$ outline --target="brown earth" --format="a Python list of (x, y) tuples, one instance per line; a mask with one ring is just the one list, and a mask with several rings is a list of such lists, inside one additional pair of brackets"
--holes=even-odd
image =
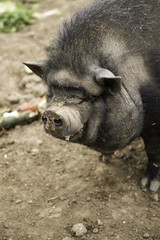
[[(81, 145), (58, 140), (45, 134), (40, 120), (28, 125), (18, 126), (0, 137), (0, 240), (63, 240), (78, 239), (101, 240), (138, 240), (143, 239), (160, 240), (160, 204), (158, 200), (158, 195), (152, 195), (147, 191), (142, 191), (138, 185), (146, 167), (147, 159), (141, 138), (125, 149), (107, 157), (107, 163), (100, 161), (100, 154)], [(32, 75), (27, 75), (21, 62), (25, 60), (43, 59), (45, 53), (44, 49), (46, 44), (50, 41), (65, 17), (69, 17), (75, 10), (89, 2), (82, 0), (40, 0), (37, 11), (42, 12), (55, 8), (59, 9), (62, 13), (61, 17), (52, 16), (42, 20), (37, 20), (35, 24), (27, 27), (18, 33), (8, 34), (0, 34), (0, 71), (1, 75), (0, 82), (0, 102), (6, 100), (11, 102), (14, 109), (18, 105), (27, 101), (37, 103), (40, 97), (44, 95), (45, 88), (39, 78)], [(71, 228), (78, 223), (83, 223), (87, 229), (87, 233), (81, 237), (75, 237)]]

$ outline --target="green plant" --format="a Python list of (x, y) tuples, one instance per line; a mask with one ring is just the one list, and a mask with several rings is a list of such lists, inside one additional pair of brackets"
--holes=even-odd
[(33, 24), (34, 22), (33, 14), (34, 10), (34, 5), (28, 5), (20, 3), (21, 2), (0, 1), (0, 32), (8, 33), (15, 32), (19, 31), (21, 29), (26, 25)]

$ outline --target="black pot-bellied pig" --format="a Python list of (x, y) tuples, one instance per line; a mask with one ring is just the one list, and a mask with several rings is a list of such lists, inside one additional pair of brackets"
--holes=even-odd
[(144, 141), (149, 161), (146, 173), (141, 182), (142, 187), (146, 187), (149, 184), (151, 191), (156, 192), (160, 184), (160, 70), (160, 0), (99, 0), (88, 7), (79, 11), (68, 21), (64, 22), (63, 26), (60, 30), (56, 40), (52, 41), (51, 46), (48, 52), (48, 59), (43, 61), (25, 63), (30, 69), (44, 80), (48, 86), (47, 103), (47, 108), (42, 117), (46, 132), (60, 139), (67, 139), (72, 142), (76, 142), (84, 144), (105, 154), (124, 147), (138, 136), (142, 137)]

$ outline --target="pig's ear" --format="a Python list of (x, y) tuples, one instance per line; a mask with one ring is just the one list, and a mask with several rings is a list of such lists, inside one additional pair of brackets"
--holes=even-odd
[(103, 86), (106, 91), (113, 95), (119, 92), (120, 92), (121, 88), (121, 77), (119, 76), (115, 76), (112, 72), (107, 69), (105, 69), (101, 68), (96, 71), (96, 77), (97, 83), (98, 83), (102, 86)]
[(46, 61), (44, 60), (40, 60), (42, 61), (28, 62), (23, 62), (24, 66), (25, 65), (37, 75), (43, 79), (44, 77), (44, 73), (45, 65)]

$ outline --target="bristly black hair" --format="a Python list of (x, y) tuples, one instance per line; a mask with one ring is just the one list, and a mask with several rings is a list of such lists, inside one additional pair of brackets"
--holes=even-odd
[(115, 0), (99, 0), (85, 8), (80, 10), (69, 20), (64, 22), (62, 27), (60, 29), (56, 39), (51, 42), (51, 46), (48, 52), (49, 59), (48, 64), (52, 68), (59, 69), (60, 67), (67, 68), (72, 68), (77, 74), (81, 74), (85, 72), (86, 67), (92, 59), (97, 59), (101, 65), (104, 65), (103, 60), (103, 52), (100, 52), (100, 47), (102, 43), (102, 39), (106, 36), (106, 32), (114, 35), (119, 34), (121, 38), (123, 38), (129, 49), (133, 54), (137, 53), (141, 55), (146, 59), (146, 63), (151, 66), (155, 74), (155, 67), (158, 75), (159, 73), (160, 53), (156, 58), (156, 64), (155, 61), (153, 51), (157, 52), (160, 45), (160, 33), (159, 29), (160, 17), (159, 10), (160, 12), (160, 1), (158, 0)]
[(159, 132), (160, 130), (160, 80), (159, 83), (155, 84), (149, 84), (146, 86), (141, 87), (141, 91), (140, 89), (143, 104), (145, 117), (146, 121), (145, 122), (146, 127), (148, 127), (148, 122), (150, 125), (156, 123), (158, 127), (159, 124)]

